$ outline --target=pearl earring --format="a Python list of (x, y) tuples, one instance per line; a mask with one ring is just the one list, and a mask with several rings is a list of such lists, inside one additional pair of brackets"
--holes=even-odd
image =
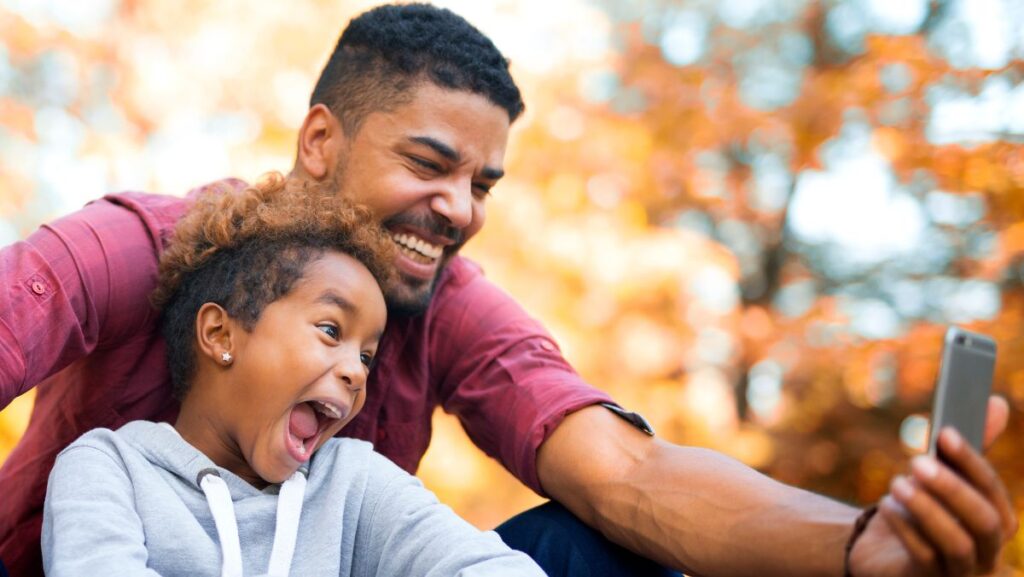
[(222, 361), (226, 364), (230, 364), (231, 363), (233, 359), (232, 355), (228, 352), (223, 352), (221, 356)]

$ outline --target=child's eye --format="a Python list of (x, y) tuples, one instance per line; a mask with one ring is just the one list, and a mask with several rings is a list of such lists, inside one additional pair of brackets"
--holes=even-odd
[(374, 358), (373, 355), (367, 352), (360, 353), (360, 361), (368, 368), (372, 368)]
[(337, 340), (340, 338), (340, 331), (338, 327), (332, 324), (322, 324), (317, 326), (317, 328), (326, 334), (332, 339)]

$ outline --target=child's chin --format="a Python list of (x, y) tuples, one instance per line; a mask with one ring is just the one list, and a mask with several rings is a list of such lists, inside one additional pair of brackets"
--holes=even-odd
[(280, 466), (268, 471), (256, 471), (260, 478), (269, 484), (281, 484), (288, 480), (298, 469), (298, 467), (290, 466)]

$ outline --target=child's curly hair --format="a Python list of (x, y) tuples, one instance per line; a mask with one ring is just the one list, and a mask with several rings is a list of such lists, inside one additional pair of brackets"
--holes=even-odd
[(387, 286), (395, 273), (392, 264), (395, 247), (365, 208), (353, 206), (325, 186), (271, 173), (257, 184), (240, 191), (214, 191), (200, 198), (178, 224), (171, 243), (160, 259), (158, 286), (150, 299), (161, 312), (161, 328), (166, 341), (174, 395), (182, 400), (195, 372), (194, 326), (196, 315), (204, 303), (213, 302), (222, 307), (247, 330), (251, 330), (267, 305), (286, 295), (302, 276), (307, 266), (328, 251), (338, 251), (349, 255), (364, 264), (381, 286)]

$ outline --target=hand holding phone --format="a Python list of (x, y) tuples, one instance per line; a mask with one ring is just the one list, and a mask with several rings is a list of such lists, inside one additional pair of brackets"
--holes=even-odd
[(954, 427), (971, 446), (980, 452), (983, 444), (989, 394), (991, 390), (997, 346), (991, 337), (966, 331), (957, 327), (950, 327), (946, 334), (937, 384), (935, 391), (931, 431), (929, 437), (929, 454), (937, 457), (937, 444), (939, 432), (946, 426)]

